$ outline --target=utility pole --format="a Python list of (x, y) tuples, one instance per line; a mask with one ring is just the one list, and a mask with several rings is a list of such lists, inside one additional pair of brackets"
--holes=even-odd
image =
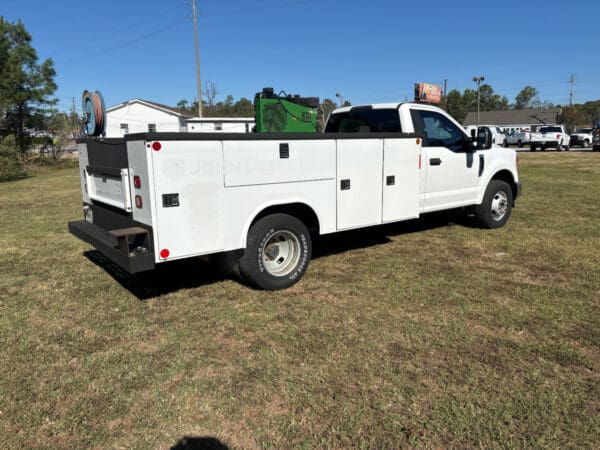
[(570, 76), (570, 80), (569, 80), (571, 85), (570, 92), (570, 96), (569, 105), (572, 106), (573, 106), (573, 96), (574, 90), (575, 76), (574, 74)]
[(477, 83), (477, 129), (479, 126), (480, 104), (480, 84), (485, 80), (484, 76), (480, 76), (478, 77), (476, 76), (472, 78), (474, 82)]
[(73, 130), (78, 130), (77, 122), (77, 118), (75, 102), (75, 97), (72, 97), (72, 112), (73, 126)]
[(444, 110), (447, 110), (447, 103), (446, 99), (447, 91), (447, 79), (444, 79), (444, 85), (443, 98), (443, 102)]
[(196, 7), (196, 0), (192, 0), (193, 21), (194, 29), (195, 47), (196, 69), (197, 92), (198, 98), (198, 117), (202, 117), (202, 92), (201, 83), (200, 62), (198, 36), (197, 12)]

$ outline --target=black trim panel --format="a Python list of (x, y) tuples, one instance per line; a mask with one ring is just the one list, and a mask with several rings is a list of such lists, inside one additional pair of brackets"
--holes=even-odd
[(124, 139), (115, 138), (113, 139), (94, 139), (91, 138), (78, 140), (78, 143), (84, 143), (87, 145), (88, 161), (90, 166), (94, 167), (98, 167), (119, 169), (128, 167), (128, 162), (126, 142)]
[(513, 199), (513, 201), (517, 199), (517, 198), (521, 196), (523, 187), (522, 184), (522, 182), (516, 182), (516, 193)]
[(89, 175), (104, 175), (120, 177), (121, 175), (121, 169), (114, 167), (105, 167), (87, 165), (86, 170)]
[(483, 154), (479, 154), (479, 170), (478, 177), (481, 177), (484, 171), (485, 167), (485, 157)]
[(127, 271), (132, 274), (154, 269), (155, 268), (154, 257), (152, 250), (148, 253), (132, 255), (124, 252), (115, 247), (119, 244), (117, 238), (111, 235), (101, 228), (84, 220), (80, 221), (74, 221), (68, 223), (69, 232), (80, 239), (90, 244), (106, 257)]

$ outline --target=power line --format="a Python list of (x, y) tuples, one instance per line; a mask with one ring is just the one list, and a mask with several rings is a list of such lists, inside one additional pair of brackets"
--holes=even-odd
[(284, 8), (290, 6), (295, 6), (310, 3), (317, 3), (318, 0), (293, 0), (295, 1), (290, 1), (268, 6), (256, 7), (242, 8), (226, 10), (217, 11), (205, 13), (201, 13), (202, 17), (206, 16), (235, 15), (244, 14), (257, 12), (270, 11), (274, 9), (279, 9)]
[[(148, 28), (149, 19), (158, 17), (164, 19), (165, 14), (170, 12), (179, 10), (179, 7), (175, 8), (171, 7), (170, 8), (154, 13), (146, 19), (119, 27), (118, 28), (102, 30), (103, 35), (113, 37), (124, 32), (130, 32), (133, 30), (141, 27)], [(88, 40), (80, 41), (74, 41), (78, 44), (65, 47), (64, 46), (59, 49), (45, 52), (53, 56), (59, 55), (67, 51), (84, 47), (89, 47), (89, 45), (98, 43), (98, 38), (95, 37)]]
[(99, 50), (93, 53), (85, 55), (73, 57), (69, 59), (62, 63), (62, 65), (67, 65), (74, 62), (93, 57), (97, 57), (99, 54), (108, 53), (113, 51), (122, 49), (132, 45), (156, 35), (164, 32), (174, 28), (180, 25), (182, 19), (180, 19), (164, 27), (158, 29), (134, 39), (130, 40), (118, 45), (101, 50)]

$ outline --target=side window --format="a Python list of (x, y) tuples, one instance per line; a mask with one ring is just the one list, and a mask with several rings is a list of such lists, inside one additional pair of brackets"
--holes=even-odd
[(446, 117), (436, 112), (421, 110), (416, 110), (423, 123), (426, 140), (423, 145), (427, 147), (446, 147), (453, 151), (460, 151), (464, 149), (464, 135), (458, 127)]
[(344, 133), (358, 133), (381, 132), (401, 132), (399, 116), (397, 109), (354, 109), (347, 112), (330, 115), (325, 132)]

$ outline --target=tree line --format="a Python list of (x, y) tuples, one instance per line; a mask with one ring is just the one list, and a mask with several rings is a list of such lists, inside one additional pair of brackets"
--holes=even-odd
[[(255, 111), (253, 101), (243, 97), (236, 101), (232, 95), (227, 95), (224, 100), (216, 101), (219, 92), (216, 85), (213, 81), (208, 81), (204, 84), (202, 107), (202, 113), (203, 117), (255, 117)], [(351, 106), (350, 102), (346, 101), (341, 105), (326, 97), (320, 104), (319, 109), (321, 117), (327, 117), (331, 111), (341, 106)], [(191, 100), (181, 99), (174, 107), (190, 114), (194, 115), (198, 115), (198, 104), (197, 99)]]
[[(540, 108), (553, 107), (552, 103), (548, 101), (541, 101), (539, 97), (539, 91), (534, 87), (529, 85), (525, 87), (516, 95), (514, 103), (510, 103), (509, 99), (504, 95), (500, 95), (495, 92), (491, 85), (487, 84), (481, 84), (480, 89), (479, 111), (493, 111), (515, 109)], [(465, 89), (463, 93), (453, 88), (447, 95), (444, 102), (447, 111), (460, 122), (463, 122), (468, 112), (477, 111), (477, 89)]]

